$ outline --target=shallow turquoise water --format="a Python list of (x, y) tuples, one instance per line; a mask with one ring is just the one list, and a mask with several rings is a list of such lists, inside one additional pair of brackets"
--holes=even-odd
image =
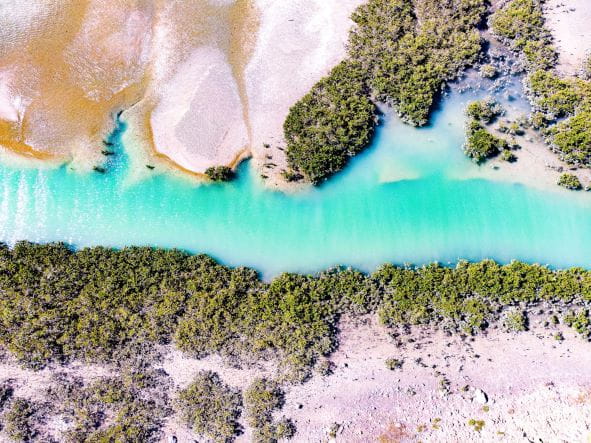
[(341, 263), (369, 271), (384, 262), (404, 263), (453, 262), (461, 258), (472, 260), (491, 258), (504, 262), (514, 259), (551, 264), (558, 267), (577, 265), (591, 267), (591, 194), (560, 191), (544, 192), (518, 185), (481, 180), (457, 180), (450, 177), (476, 168), (461, 152), (463, 137), (462, 107), (472, 96), (453, 94), (435, 114), (432, 127), (419, 130), (408, 127), (391, 118), (381, 127), (373, 147), (354, 160), (347, 170), (319, 189), (292, 196), (264, 190), (256, 174), (246, 163), (241, 166), (238, 180), (230, 184), (199, 186), (177, 178), (160, 175), (128, 186), (126, 158), (122, 147), (105, 174), (80, 175), (64, 167), (53, 170), (14, 169), (7, 166), (0, 167), (0, 240), (10, 243), (20, 239), (42, 242), (63, 240), (79, 247), (91, 245), (154, 245), (207, 253), (227, 264), (254, 266), (267, 277), (283, 271), (313, 272)]

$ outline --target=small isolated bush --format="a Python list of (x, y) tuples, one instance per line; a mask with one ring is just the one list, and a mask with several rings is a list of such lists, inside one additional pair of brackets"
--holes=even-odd
[(497, 137), (492, 134), (477, 121), (473, 120), (468, 125), (464, 150), (465, 154), (477, 163), (481, 163), (490, 158), (498, 155), (500, 151), (507, 148), (508, 144), (506, 140)]
[(573, 328), (574, 330), (585, 338), (591, 337), (591, 320), (589, 316), (589, 312), (585, 309), (582, 309), (577, 312), (569, 311), (564, 317), (564, 323), (568, 326)]
[(516, 161), (518, 159), (517, 158), (514, 153), (507, 149), (504, 149), (501, 154), (501, 158), (505, 161), (512, 163)]
[(204, 435), (217, 442), (227, 442), (233, 440), (240, 430), (238, 422), (242, 408), (242, 397), (240, 392), (231, 388), (223, 383), (217, 373), (209, 371), (200, 371), (191, 384), (180, 392), (177, 401), (177, 406), (184, 421), (198, 434)]
[(506, 312), (503, 322), (503, 324), (506, 330), (512, 332), (521, 332), (527, 330), (527, 317), (523, 311), (516, 309)]
[(480, 75), (484, 78), (492, 79), (497, 76), (497, 71), (495, 67), (493, 65), (489, 64), (484, 64), (480, 69)]
[(206, 169), (205, 173), (210, 180), (217, 182), (227, 182), (232, 180), (235, 175), (233, 171), (230, 167), (226, 166), (213, 166), (215, 167), (210, 167)]
[(387, 369), (392, 370), (400, 369), (401, 368), (403, 364), (403, 360), (401, 360), (394, 358), (387, 358), (385, 362)]
[(317, 364), (316, 368), (319, 374), (323, 375), (324, 376), (328, 376), (332, 374), (335, 366), (334, 363), (327, 359), (321, 359)]
[(493, 99), (489, 97), (482, 100), (474, 101), (468, 104), (466, 111), (467, 116), (474, 120), (487, 124), (493, 121), (497, 117), (503, 113), (502, 107)]
[(471, 419), (468, 421), (468, 425), (473, 427), (475, 431), (480, 432), (484, 428), (485, 424), (486, 423), (482, 420), (479, 420)]
[(576, 175), (568, 173), (563, 173), (559, 178), (558, 185), (567, 189), (572, 190), (578, 190), (582, 189), (582, 185), (580, 181)]
[(22, 398), (15, 398), (10, 404), (9, 408), (3, 416), (4, 425), (6, 434), (13, 440), (21, 442), (27, 442), (32, 441), (37, 434), (33, 421), (34, 421), (35, 407), (34, 403), (29, 400)]
[(585, 80), (591, 80), (591, 55), (590, 55), (584, 60), (581, 72), (581, 77)]
[(254, 429), (253, 440), (256, 443), (275, 443), (281, 440), (292, 438), (296, 432), (296, 427), (290, 419), (284, 418), (276, 423), (266, 423), (264, 426)]

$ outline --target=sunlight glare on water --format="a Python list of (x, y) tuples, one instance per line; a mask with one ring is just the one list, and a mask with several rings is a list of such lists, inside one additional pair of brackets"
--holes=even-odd
[(11, 243), (22, 239), (41, 242), (66, 241), (78, 247), (97, 245), (115, 246), (144, 245), (180, 248), (192, 252), (208, 253), (225, 264), (253, 266), (268, 277), (284, 271), (315, 272), (333, 265), (350, 265), (369, 272), (384, 262), (405, 263), (454, 262), (461, 258), (472, 260), (491, 258), (504, 262), (516, 259), (561, 267), (575, 265), (589, 267), (591, 254), (591, 195), (559, 190), (542, 191), (515, 184), (480, 180), (459, 180), (451, 178), (458, 171), (476, 168), (462, 153), (463, 129), (463, 107), (468, 97), (454, 93), (435, 114), (433, 126), (415, 130), (390, 117), (380, 129), (373, 146), (353, 161), (346, 170), (318, 189), (291, 196), (264, 190), (256, 173), (246, 162), (240, 167), (238, 181), (222, 185), (195, 185), (174, 177), (159, 175), (132, 185), (126, 184), (126, 156), (122, 146), (105, 174), (77, 174), (66, 166), (53, 170), (18, 169), (0, 166), (0, 240)]

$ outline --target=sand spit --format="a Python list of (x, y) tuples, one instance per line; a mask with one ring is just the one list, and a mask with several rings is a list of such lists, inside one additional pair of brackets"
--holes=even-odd
[(586, 56), (591, 56), (591, 3), (587, 0), (547, 0), (544, 7), (546, 22), (554, 37), (556, 46), (559, 51), (559, 63), (557, 67), (558, 71), (563, 75), (572, 76), (576, 74), (581, 68), (583, 61)]
[[(134, 0), (101, 1), (46, 0), (25, 5), (16, 0), (11, 0), (0, 5), (0, 142), (3, 149), (38, 159), (73, 160), (75, 166), (88, 169), (102, 161), (103, 139), (113, 128), (114, 117), (121, 109), (130, 129), (125, 140), (134, 145), (131, 150), (142, 154), (136, 163), (166, 163), (188, 172), (203, 173), (207, 167), (222, 164), (233, 165), (252, 151), (260, 168), (266, 160), (281, 165), (282, 124), (289, 108), (344, 56), (348, 31), (352, 24), (348, 16), (363, 0), (205, 0), (178, 2)], [(271, 152), (262, 149), (264, 142), (273, 145)]]

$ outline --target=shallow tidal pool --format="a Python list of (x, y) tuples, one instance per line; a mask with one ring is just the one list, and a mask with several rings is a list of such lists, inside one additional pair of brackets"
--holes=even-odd
[(591, 267), (591, 194), (553, 189), (544, 191), (510, 183), (475, 179), (460, 179), (476, 167), (462, 154), (463, 132), (463, 108), (474, 95), (454, 93), (444, 100), (442, 107), (434, 113), (432, 126), (421, 129), (408, 128), (393, 117), (386, 117), (371, 148), (353, 160), (346, 170), (319, 188), (293, 195), (265, 190), (257, 173), (246, 162), (239, 168), (237, 181), (220, 185), (197, 185), (172, 176), (160, 175), (132, 184), (126, 179), (129, 171), (124, 147), (120, 145), (105, 174), (78, 174), (66, 165), (56, 169), (22, 169), (0, 165), (0, 240), (11, 244), (20, 239), (39, 242), (64, 241), (79, 247), (98, 245), (112, 246), (141, 245), (172, 247), (209, 254), (225, 264), (253, 266), (267, 278), (283, 271), (315, 272), (334, 265), (349, 265), (369, 272), (385, 262), (422, 264), (437, 261), (444, 263), (489, 258), (504, 262), (516, 259), (559, 267), (574, 266)]

